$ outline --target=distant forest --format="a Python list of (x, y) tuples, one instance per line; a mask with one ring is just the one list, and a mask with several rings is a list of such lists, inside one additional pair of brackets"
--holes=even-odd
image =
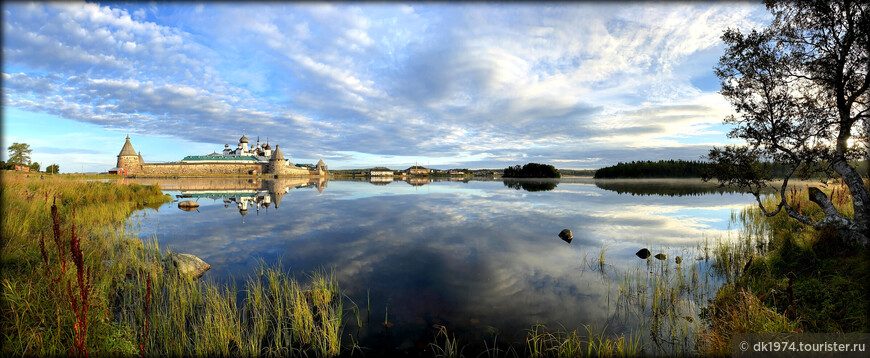
[(559, 169), (560, 174), (564, 176), (585, 176), (589, 177), (594, 176), (596, 170), (592, 169)]
[(689, 178), (702, 177), (702, 175), (712, 169), (712, 164), (707, 162), (695, 161), (673, 160), (661, 160), (656, 162), (650, 161), (634, 161), (627, 163), (621, 162), (614, 166), (610, 166), (598, 169), (595, 173), (594, 178)]
[[(614, 166), (605, 167), (597, 170), (593, 178), (698, 178), (702, 177), (704, 173), (710, 173), (712, 168), (713, 163), (698, 161), (670, 160), (661, 160), (656, 162), (650, 161), (634, 161), (627, 163), (621, 162)], [(762, 163), (766, 170), (770, 170), (773, 177), (778, 178), (784, 177), (788, 171), (788, 167), (784, 165), (776, 163)]]
[(545, 164), (533, 163), (529, 163), (521, 167), (518, 165), (509, 167), (504, 169), (503, 177), (508, 178), (560, 178), (561, 176), (558, 170), (554, 166)]

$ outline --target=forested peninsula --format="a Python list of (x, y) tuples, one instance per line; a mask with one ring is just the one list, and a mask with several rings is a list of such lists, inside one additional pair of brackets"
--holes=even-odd
[[(626, 163), (621, 162), (616, 165), (600, 168), (595, 173), (594, 178), (598, 179), (623, 178), (701, 178), (705, 176), (705, 173), (712, 173), (714, 168), (713, 163), (701, 161), (669, 160), (661, 160), (657, 161), (634, 161)], [(760, 172), (769, 173), (773, 177), (784, 177), (788, 170), (786, 166), (775, 163), (759, 162), (758, 164)]]

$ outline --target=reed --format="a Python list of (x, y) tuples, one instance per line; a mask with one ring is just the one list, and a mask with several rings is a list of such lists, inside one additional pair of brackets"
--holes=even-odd
[(433, 352), (435, 357), (442, 358), (457, 358), (464, 357), (463, 352), (465, 347), (460, 347), (455, 337), (451, 337), (446, 328), (442, 326), (436, 334), (435, 342), (429, 344), (429, 345)]
[[(738, 332), (757, 332), (780, 333), (805, 331), (810, 332), (846, 332), (867, 331), (870, 327), (866, 302), (866, 278), (870, 271), (870, 250), (854, 248), (840, 241), (836, 232), (829, 230), (817, 230), (798, 223), (783, 213), (768, 218), (755, 206), (732, 213), (732, 220), (740, 224), (741, 229), (738, 238), (718, 243), (713, 263), (714, 268), (728, 279), (728, 284), (719, 288), (706, 313), (709, 325), (698, 338), (700, 353), (717, 355), (730, 354), (731, 334)], [(821, 209), (809, 200), (807, 186), (793, 186), (786, 194), (788, 203), (802, 214), (817, 220), (823, 217)], [(854, 216), (848, 188), (836, 181), (820, 189), (831, 199), (838, 210), (845, 218)], [(777, 196), (771, 196), (762, 202), (767, 208), (771, 208), (779, 201)]]
[(605, 260), (605, 256), (608, 248), (606, 244), (602, 246), (598, 256), (598, 262), (599, 270), (600, 272), (604, 272)]
[(598, 332), (589, 326), (584, 326), (585, 334), (578, 330), (558, 330), (552, 331), (542, 324), (538, 324), (529, 329), (526, 339), (526, 355), (530, 357), (616, 357), (637, 356), (642, 354), (639, 335), (608, 335), (605, 330)]
[[(71, 180), (63, 176), (47, 175), (42, 177), (3, 172), (0, 194), (3, 215), (0, 227), (0, 247), (2, 271), (0, 275), (4, 287), (14, 289), (14, 293), (6, 291), (0, 308), (3, 318), (2, 328), (4, 335), (1, 352), (5, 355), (57, 355), (71, 353), (84, 355), (130, 348), (126, 341), (128, 333), (106, 318), (110, 303), (107, 287), (112, 283), (105, 272), (112, 269), (103, 262), (112, 256), (105, 249), (110, 243), (111, 224), (121, 224), (132, 211), (145, 205), (159, 205), (167, 199), (158, 188)], [(53, 244), (45, 236), (53, 237)]]
[(205, 355), (299, 355), (323, 357), (339, 355), (342, 350), (341, 332), (344, 318), (343, 297), (332, 273), (321, 269), (300, 283), (279, 266), (271, 267), (261, 264), (260, 274), (246, 280), (242, 301), (238, 302), (235, 284), (220, 285), (213, 282), (189, 280), (163, 269), (163, 254), (156, 240), (140, 240), (126, 232), (124, 223), (131, 212), (144, 207), (157, 207), (169, 199), (156, 187), (79, 180), (63, 176), (28, 177), (5, 172), (2, 177), (2, 249), (2, 320), (3, 343), (0, 353), (5, 356), (109, 355), (172, 356)]
[[(343, 297), (332, 273), (321, 271), (312, 274), (307, 282), (301, 283), (280, 267), (261, 264), (258, 274), (248, 278), (245, 284), (242, 302), (236, 300), (238, 290), (232, 285), (223, 285), (202, 281), (192, 281), (175, 275), (163, 274), (154, 283), (161, 289), (155, 290), (150, 312), (142, 312), (135, 303), (141, 294), (141, 285), (128, 285), (129, 290), (121, 292), (124, 307), (128, 307), (133, 316), (150, 316), (152, 328), (146, 336), (145, 350), (150, 354), (171, 355), (309, 355), (324, 357), (340, 355), (342, 347), (341, 334), (344, 310), (342, 304)], [(131, 326), (142, 320), (130, 319), (125, 322)]]

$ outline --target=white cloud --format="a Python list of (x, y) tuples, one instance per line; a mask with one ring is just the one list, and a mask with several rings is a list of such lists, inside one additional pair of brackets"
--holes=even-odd
[[(550, 150), (542, 159), (600, 158), (594, 153), (577, 149), (578, 143), (592, 144), (603, 150), (636, 147), (688, 148), (686, 138), (717, 133), (709, 129), (730, 109), (717, 95), (695, 87), (691, 76), (677, 70), (690, 59), (710, 68), (715, 58), (694, 59), (701, 54), (712, 57), (724, 27), (752, 27), (765, 20), (761, 6), (745, 4), (559, 4), (555, 6), (467, 4), (462, 5), (430, 4), (412, 7), (375, 4), (348, 6), (328, 4), (175, 5), (129, 10), (87, 3), (5, 5), (3, 45), (4, 67), (12, 70), (4, 74), (4, 103), (106, 126), (209, 142), (241, 129), (274, 133), (277, 142), (290, 142), (302, 154), (352, 152), (392, 155), (466, 156), (478, 160), (483, 152), (495, 160), (518, 160), (539, 154), (534, 148)], [(709, 68), (696, 72), (710, 77)]]

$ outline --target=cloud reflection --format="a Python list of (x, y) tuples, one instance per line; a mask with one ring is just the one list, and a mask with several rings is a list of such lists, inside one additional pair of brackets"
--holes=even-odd
[[(506, 187), (500, 182), (435, 182), (419, 188), (408, 186), (375, 186), (365, 182), (332, 181), (322, 195), (309, 188), (289, 189), (278, 210), (271, 208), (246, 215), (244, 225), (237, 209), (224, 207), (220, 201), (201, 200), (199, 213), (164, 210), (143, 217), (144, 236), (158, 235), (162, 247), (199, 256), (214, 267), (207, 275), (220, 279), (234, 278), (239, 281), (252, 273), (260, 258), (269, 263), (278, 261), (298, 275), (323, 267), (334, 269), (341, 286), (356, 303), (365, 302), (367, 291), (382, 318), (386, 305), (397, 332), (411, 336), (436, 323), (467, 332), (481, 332), (494, 327), (507, 334), (517, 334), (534, 323), (564, 324), (567, 328), (606, 320), (615, 313), (608, 296), (607, 279), (588, 269), (584, 257), (596, 257), (603, 246), (607, 246), (609, 264), (622, 267), (637, 261), (633, 254), (639, 247), (662, 248), (692, 247), (706, 236), (725, 235), (731, 211), (752, 203), (750, 197), (734, 193), (695, 197), (623, 195), (596, 187), (591, 183), (563, 181), (556, 192), (529, 192)], [(573, 230), (575, 238), (570, 245), (556, 236), (564, 227)]]

